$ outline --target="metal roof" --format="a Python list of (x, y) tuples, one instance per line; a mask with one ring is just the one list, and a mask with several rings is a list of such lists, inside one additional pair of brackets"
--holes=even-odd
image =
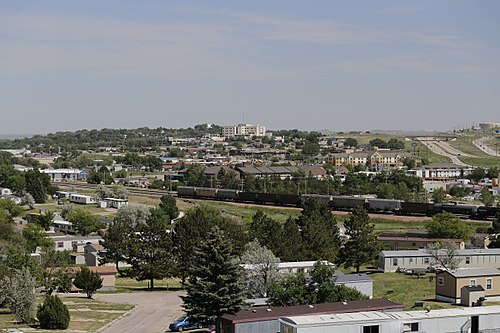
[(336, 283), (342, 283), (361, 282), (371, 282), (374, 280), (366, 274), (362, 273), (363, 274), (349, 274), (337, 276), (336, 281)]
[[(427, 257), (431, 255), (424, 249), (419, 249), (417, 250), (403, 250), (385, 251), (381, 251), (382, 256), (387, 258), (394, 257)], [(500, 255), (500, 249), (494, 248), (496, 249), (467, 249), (457, 250), (457, 256), (467, 256), (490, 255)]]
[(448, 273), (453, 276), (457, 278), (465, 277), (486, 276), (500, 276), (500, 270), (495, 268), (482, 268), (480, 269), (459, 269), (451, 271), (452, 270), (445, 271), (437, 274), (439, 274)]

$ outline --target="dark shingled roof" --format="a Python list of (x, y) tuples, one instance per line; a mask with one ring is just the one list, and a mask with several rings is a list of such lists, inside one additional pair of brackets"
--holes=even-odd
[(272, 320), (276, 320), (282, 317), (308, 315), (330, 314), (356, 312), (395, 310), (403, 310), (404, 306), (401, 304), (395, 303), (387, 299), (370, 299), (366, 300), (360, 300), (356, 301), (328, 303), (309, 305), (304, 305), (281, 307), (256, 307), (240, 311), (235, 314), (224, 314), (221, 319), (230, 321), (234, 323), (250, 322)]

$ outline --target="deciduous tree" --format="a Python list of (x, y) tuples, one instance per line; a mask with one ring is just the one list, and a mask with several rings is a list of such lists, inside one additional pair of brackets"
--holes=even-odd
[(461, 239), (468, 240), (470, 237), (470, 228), (463, 220), (449, 212), (442, 212), (433, 216), (432, 219), (426, 222), (425, 226), (430, 236), (436, 238), (442, 238)]

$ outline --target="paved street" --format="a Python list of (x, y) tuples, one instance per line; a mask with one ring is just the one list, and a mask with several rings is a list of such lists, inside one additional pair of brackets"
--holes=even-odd
[(500, 156), (499, 154), (498, 147), (495, 147), (495, 149), (490, 148), (490, 147), (485, 144), (485, 141), (490, 139), (492, 137), (483, 137), (474, 141), (473, 142), (474, 145), (485, 153), (491, 156), (495, 156), (496, 157)]
[(100, 332), (105, 333), (154, 333), (165, 332), (169, 323), (182, 314), (182, 310), (181, 306), (182, 302), (179, 296), (182, 293), (176, 292), (141, 292), (137, 293), (107, 294), (97, 294), (94, 296), (97, 300), (106, 302), (132, 304), (136, 305), (136, 308), (128, 315), (119, 320), (106, 329)]

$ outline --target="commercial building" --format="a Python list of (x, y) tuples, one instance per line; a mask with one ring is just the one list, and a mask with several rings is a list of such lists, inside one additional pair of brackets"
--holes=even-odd
[(239, 125), (222, 126), (222, 135), (225, 137), (232, 137), (237, 136), (250, 137), (254, 136), (261, 137), (266, 135), (266, 127), (258, 124), (254, 125), (250, 124), (237, 124)]
[(353, 166), (365, 166), (377, 169), (392, 167), (399, 167), (403, 165), (403, 159), (406, 158), (417, 159), (417, 157), (411, 153), (405, 150), (392, 150), (378, 149), (380, 150), (360, 151), (345, 153), (333, 153), (328, 156), (328, 163), (329, 163), (335, 166), (348, 165)]
[(45, 169), (39, 171), (41, 172), (49, 175), (51, 181), (58, 182), (73, 181), (80, 180), (85, 178), (85, 172), (81, 170), (77, 169)]
[(457, 303), (461, 303), (462, 288), (467, 286), (472, 287), (481, 286), (484, 290), (484, 295), (486, 298), (491, 297), (496, 297), (500, 296), (500, 270), (495, 268), (485, 268), (483, 269), (461, 269), (450, 271), (452, 270), (438, 272), (436, 275), (436, 300)]
[[(379, 257), (378, 270), (384, 272), (394, 272), (399, 269), (426, 269), (430, 267), (432, 263), (432, 256), (424, 249), (419, 249), (417, 250), (385, 251), (380, 252)], [(500, 249), (462, 249), (457, 251), (457, 256), (459, 260), (458, 266), (462, 268), (491, 268), (500, 267)]]
[(473, 171), (473, 167), (462, 166), (451, 163), (444, 164), (435, 164), (427, 165), (412, 169), (409, 171), (416, 176), (424, 179), (441, 180), (463, 178), (469, 174)]

